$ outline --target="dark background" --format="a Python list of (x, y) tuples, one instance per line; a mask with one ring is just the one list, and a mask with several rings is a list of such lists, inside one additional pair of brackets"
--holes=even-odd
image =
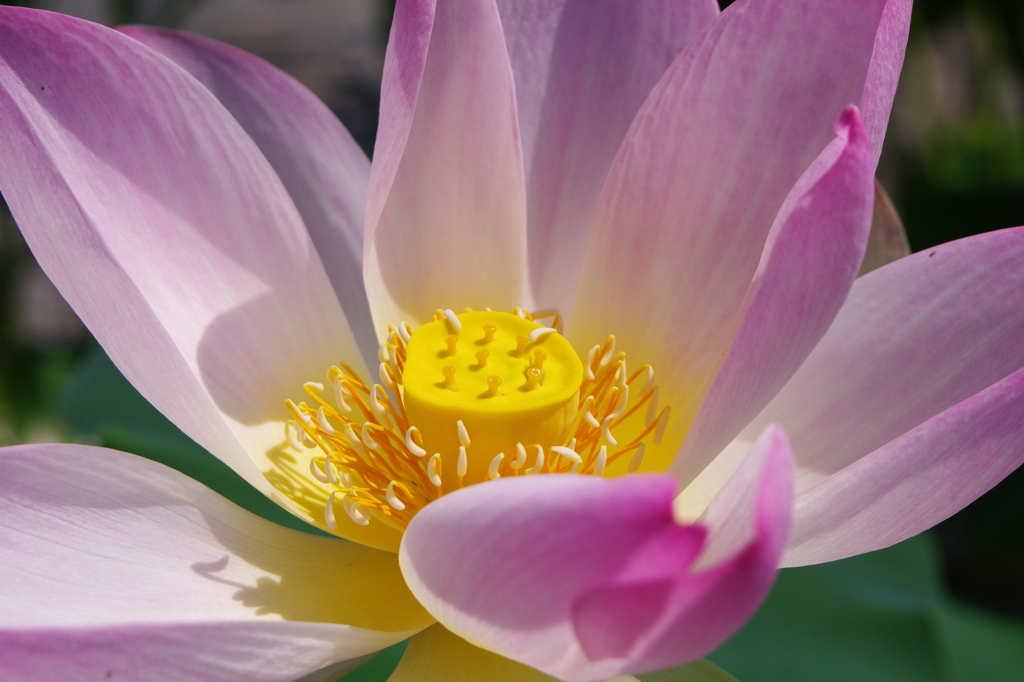
[[(784, 571), (766, 606), (745, 629), (711, 658), (745, 682), (776, 680), (1024, 680), (1024, 468), (969, 507), (927, 534), (891, 549), (823, 566)], [(918, 0), (906, 62), (878, 175), (902, 215), (913, 251), (997, 228), (1024, 225), (1024, 2), (1020, 0)], [(134, 452), (173, 465), (256, 512), (293, 526), (289, 516), (261, 497), (162, 418), (122, 379), (34, 262), (5, 207), (0, 207), (0, 445), (60, 440), (95, 443)], [(296, 76), (326, 102), (370, 154), (377, 125), (380, 78), (393, 1), (377, 0), (43, 0), (15, 3), (66, 12), (104, 23), (150, 23), (202, 33), (254, 52)], [(352, 675), (352, 679), (385, 679), (400, 652), (399, 645)]]

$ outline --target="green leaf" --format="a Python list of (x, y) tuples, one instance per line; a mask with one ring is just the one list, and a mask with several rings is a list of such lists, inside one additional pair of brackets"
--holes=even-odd
[(383, 650), (370, 660), (341, 679), (345, 682), (385, 682), (397, 667), (408, 644), (408, 639)]
[(947, 679), (951, 682), (1019, 682), (1024, 676), (1024, 624), (1001, 618), (956, 603), (948, 602), (939, 605), (935, 614), (936, 637), (942, 645), (947, 671)]
[(706, 659), (701, 659), (683, 666), (647, 673), (635, 675), (642, 682), (738, 682), (734, 677)]

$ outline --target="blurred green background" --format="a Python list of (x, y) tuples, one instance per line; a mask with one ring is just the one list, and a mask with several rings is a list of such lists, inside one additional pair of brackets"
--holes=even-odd
[[(710, 658), (745, 682), (917, 680), (1024, 681), (1024, 470), (1019, 470), (981, 499), (932, 531), (890, 549), (827, 565), (783, 571), (764, 609), (739, 633)], [(995, 229), (1024, 224), (1024, 2), (1020, 0), (917, 0), (905, 66), (878, 175), (901, 212), (913, 250)], [(292, 527), (304, 526), (254, 491), (165, 420), (126, 383), (36, 265), (7, 210), (0, 207), (0, 444), (65, 440), (115, 447), (164, 462), (198, 479), (251, 510)], [(64, 12), (103, 23), (149, 23), (197, 32), (240, 46), (291, 72), (326, 102), (369, 153), (375, 136), (383, 56), (393, 4), (390, 0), (41, 0), (15, 3)], [(401, 644), (349, 675), (348, 680), (384, 680), (397, 662)]]

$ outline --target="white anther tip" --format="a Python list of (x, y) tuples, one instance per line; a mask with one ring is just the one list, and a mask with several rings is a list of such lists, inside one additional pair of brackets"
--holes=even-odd
[(457, 474), (460, 478), (466, 475), (468, 468), (468, 460), (466, 451), (464, 446), (460, 446), (457, 463)]
[(597, 476), (602, 476), (605, 470), (607, 459), (607, 446), (602, 445), (598, 452), (595, 464), (594, 473)]
[(395, 481), (391, 481), (387, 486), (386, 497), (388, 504), (394, 509), (398, 511), (405, 510), (406, 506), (396, 495), (394, 491)]
[(516, 443), (516, 449), (517, 453), (515, 459), (510, 462), (510, 465), (513, 469), (518, 470), (525, 464), (527, 456), (526, 450), (522, 443)]
[(540, 338), (548, 334), (557, 333), (557, 330), (553, 328), (544, 327), (532, 330), (530, 333), (529, 338), (531, 343), (536, 341)]
[(495, 480), (501, 477), (501, 476), (498, 470), (504, 457), (504, 453), (500, 453), (491, 459), (488, 469), (488, 478), (491, 480)]
[(311, 473), (315, 479), (322, 483), (327, 483), (330, 481), (329, 476), (324, 473), (316, 464), (316, 458), (311, 458), (309, 467)]
[(450, 309), (446, 309), (442, 312), (444, 317), (452, 327), (456, 331), (462, 331), (462, 325), (456, 314)]
[(437, 487), (442, 486), (442, 480), (438, 471), (440, 460), (440, 453), (436, 453), (428, 460), (428, 477), (431, 483)]
[(457, 421), (458, 436), (461, 446), (468, 447), (471, 443), (470, 438), (467, 430), (462, 420)]
[(655, 430), (653, 441), (655, 445), (659, 445), (663, 438), (668, 425), (671, 411), (671, 406), (667, 406), (660, 416), (658, 422), (658, 424)]
[(576, 463), (580, 463), (582, 460), (579, 454), (569, 447), (559, 446), (550, 447), (551, 451), (564, 457)]
[(544, 466), (545, 462), (544, 448), (540, 445), (536, 445), (537, 451), (536, 459), (534, 465), (525, 471), (524, 474), (531, 475), (540, 473)]
[(607, 443), (613, 446), (617, 445), (617, 441), (613, 436), (610, 429), (610, 422), (614, 419), (614, 415), (609, 415), (604, 420), (601, 425), (602, 436)]
[(398, 329), (399, 335), (403, 342), (408, 343), (411, 337), (411, 327), (404, 321), (399, 324)]
[(324, 515), (325, 523), (329, 529), (336, 530), (337, 525), (334, 513), (334, 504), (336, 491), (332, 491), (330, 494), (325, 506)]
[(322, 392), (324, 389), (324, 385), (318, 382), (308, 381), (303, 384), (304, 388), (311, 389), (317, 392)]
[(344, 509), (351, 520), (361, 526), (366, 526), (369, 522), (369, 515), (361, 509), (357, 501), (351, 499), (347, 493), (342, 499)]
[(318, 409), (317, 416), (317, 421), (323, 431), (329, 436), (335, 435), (335, 430), (327, 420), (324, 408), (322, 406)]
[(426, 455), (427, 451), (417, 444), (413, 436), (414, 432), (418, 434), (418, 429), (414, 426), (410, 426), (406, 432), (405, 439), (406, 448), (416, 457), (422, 457)]

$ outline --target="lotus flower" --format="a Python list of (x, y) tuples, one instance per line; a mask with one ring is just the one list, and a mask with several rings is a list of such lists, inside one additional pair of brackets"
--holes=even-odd
[(412, 637), (393, 680), (598, 680), (679, 665), (714, 650), (756, 610), (780, 567), (828, 561), (884, 547), (924, 530), (977, 498), (1021, 463), (1024, 434), (1024, 230), (1012, 229), (963, 240), (895, 261), (857, 280), (874, 208), (874, 173), (902, 61), (910, 15), (910, 0), (740, 0), (720, 14), (714, 1), (408, 0), (398, 2), (385, 64), (380, 127), (372, 165), (326, 108), (293, 80), (253, 56), (197, 36), (135, 26), (115, 31), (59, 15), (0, 7), (0, 188), (38, 260), (126, 377), (166, 416), (260, 491), (336, 538), (291, 531), (252, 515), (178, 473), (133, 455), (78, 445), (18, 446), (0, 454), (1, 670), (6, 680), (315, 680), (338, 674), (379, 649)]

